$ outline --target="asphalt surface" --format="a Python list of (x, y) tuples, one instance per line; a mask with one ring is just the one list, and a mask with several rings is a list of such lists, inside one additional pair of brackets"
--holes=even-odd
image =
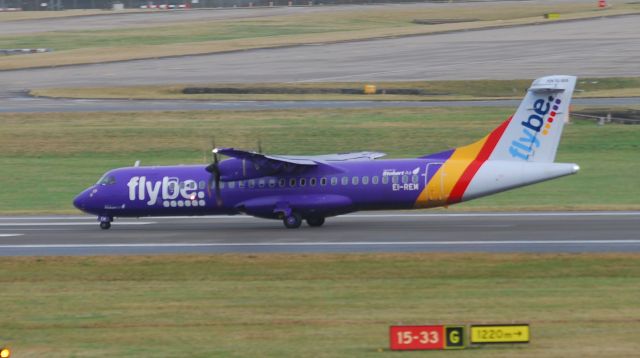
[(258, 219), (244, 216), (218, 217), (121, 219), (115, 222), (110, 230), (100, 230), (95, 218), (86, 216), (22, 217), (0, 217), (0, 256), (47, 255), (156, 254), (185, 253), (278, 253), (301, 252), (307, 253), (404, 252), (640, 252), (640, 212), (603, 212), (575, 213), (569, 212), (434, 214), (421, 212), (391, 212), (361, 213), (332, 218), (321, 228), (302, 227), (296, 230), (285, 229), (281, 222)]
[(12, 91), (48, 87), (83, 87), (186, 83), (309, 82), (325, 81), (383, 81), (463, 79), (530, 79), (553, 74), (569, 74), (581, 77), (640, 76), (640, 47), (637, 42), (640, 31), (640, 15), (580, 21), (410, 37), (233, 52), (229, 53), (50, 68), (7, 71), (1, 71), (0, 95)]
[[(123, 111), (179, 111), (202, 110), (250, 110), (283, 109), (372, 108), (407, 107), (517, 107), (521, 100), (446, 101), (199, 101), (177, 100), (107, 100), (34, 98), (21, 96), (15, 97), (0, 97), (0, 113), (15, 112), (20, 113), (57, 112), (100, 112)], [(636, 105), (640, 103), (640, 98), (636, 97), (622, 98), (572, 99), (572, 105), (607, 106), (617, 106)]]
[[(320, 13), (332, 14), (345, 11), (378, 9), (382, 11), (389, 9), (411, 11), (415, 10), (451, 8), (461, 9), (481, 6), (486, 7), (492, 6), (497, 7), (503, 6), (504, 1), (481, 0), (482, 4), (478, 0), (474, 2), (466, 3), (416, 3), (394, 4), (366, 4), (331, 6), (258, 7), (224, 8), (181, 10), (155, 10), (131, 13), (114, 11), (98, 14), (38, 19), (28, 19), (8, 21), (0, 21), (0, 34), (6, 35), (29, 34), (54, 31), (90, 31), (129, 28), (137, 28), (165, 26), (180, 22), (185, 22), (251, 19), (260, 19), (275, 16)], [(544, 3), (555, 2), (576, 3), (580, 0), (528, 0), (527, 3)], [(296, 1), (298, 5), (307, 1)]]

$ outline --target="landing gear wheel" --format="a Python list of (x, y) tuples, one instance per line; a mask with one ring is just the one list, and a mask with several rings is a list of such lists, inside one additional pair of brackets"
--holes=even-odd
[(283, 220), (284, 226), (289, 229), (295, 229), (300, 227), (302, 222), (302, 218), (300, 214), (296, 213), (291, 213), (290, 215), (285, 217)]
[(111, 223), (109, 222), (100, 222), (100, 228), (104, 230), (108, 230), (111, 226)]
[(307, 223), (310, 227), (318, 227), (323, 225), (325, 221), (325, 218), (323, 217), (311, 217), (306, 219)]

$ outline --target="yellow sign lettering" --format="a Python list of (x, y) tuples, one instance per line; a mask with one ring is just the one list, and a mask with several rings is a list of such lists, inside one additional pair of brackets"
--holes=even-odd
[(529, 324), (515, 324), (513, 325), (472, 325), (470, 328), (470, 343), (475, 344), (502, 343), (528, 343), (530, 338)]

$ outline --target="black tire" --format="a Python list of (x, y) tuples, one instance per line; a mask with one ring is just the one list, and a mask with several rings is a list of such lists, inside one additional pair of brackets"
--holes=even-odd
[(311, 217), (306, 219), (307, 223), (310, 227), (318, 227), (322, 226), (325, 222), (325, 218), (323, 217)]
[(108, 230), (111, 226), (111, 223), (109, 222), (100, 222), (100, 228), (104, 230)]
[(291, 213), (290, 215), (283, 218), (283, 222), (285, 227), (289, 229), (295, 229), (300, 227), (302, 223), (302, 218), (300, 214), (296, 213)]

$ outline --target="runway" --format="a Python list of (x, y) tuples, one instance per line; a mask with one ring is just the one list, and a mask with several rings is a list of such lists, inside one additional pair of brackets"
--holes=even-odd
[(87, 216), (17, 217), (0, 217), (0, 256), (51, 255), (106, 255), (198, 253), (208, 254), (231, 253), (346, 253), (371, 252), (640, 252), (640, 212), (550, 212), (528, 213), (458, 213), (448, 214), (420, 212), (389, 212), (361, 213), (332, 218), (321, 228), (302, 227), (296, 230), (286, 230), (279, 221), (272, 221), (243, 216), (224, 217), (152, 218), (117, 220), (109, 231), (100, 230), (95, 218)]

